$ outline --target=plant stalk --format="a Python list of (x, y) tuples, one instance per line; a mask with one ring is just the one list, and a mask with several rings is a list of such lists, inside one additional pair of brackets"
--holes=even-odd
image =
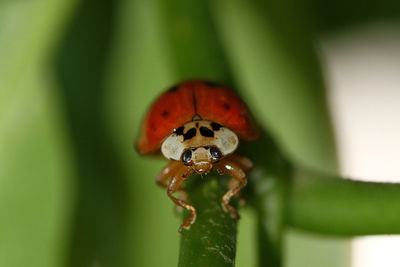
[[(183, 230), (181, 240), (179, 260), (179, 267), (199, 266), (220, 267), (231, 267), (235, 266), (236, 243), (236, 239), (238, 220), (222, 210), (221, 203), (221, 199), (223, 195), (227, 190), (227, 184), (226, 182), (229, 177), (212, 173), (202, 177), (197, 175), (188, 179), (195, 180), (187, 187), (188, 195), (188, 200), (197, 210), (197, 218), (195, 222), (189, 230)], [(187, 218), (189, 212), (184, 212), (184, 218)]]
[(294, 176), (290, 197), (288, 201), (288, 220), (289, 225), (301, 229), (317, 233), (340, 236), (370, 235), (385, 234), (396, 234), (400, 233), (400, 184), (356, 181), (332, 175), (325, 175), (320, 173), (307, 170), (297, 170)]

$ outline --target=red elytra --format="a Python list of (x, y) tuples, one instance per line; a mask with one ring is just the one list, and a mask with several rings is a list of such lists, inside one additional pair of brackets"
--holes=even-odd
[(152, 105), (146, 115), (142, 127), (141, 134), (136, 145), (137, 149), (140, 153), (153, 153), (159, 151), (163, 140), (177, 128), (192, 120), (195, 115), (199, 115), (203, 120), (207, 120), (215, 122), (227, 127), (236, 133), (239, 138), (248, 141), (256, 140), (259, 136), (260, 132), (248, 108), (238, 95), (223, 85), (205, 81), (194, 80), (180, 83), (162, 94)]

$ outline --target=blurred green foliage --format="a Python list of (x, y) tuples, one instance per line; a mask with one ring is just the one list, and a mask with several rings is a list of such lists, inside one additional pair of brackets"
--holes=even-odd
[[(173, 206), (164, 191), (155, 186), (154, 178), (165, 162), (161, 159), (139, 157), (133, 148), (133, 139), (137, 134), (145, 110), (157, 95), (172, 84), (186, 78), (206, 78), (218, 80), (234, 86), (253, 110), (264, 130), (270, 132), (285, 155), (294, 162), (321, 170), (335, 171), (336, 166), (334, 143), (325, 98), (325, 91), (313, 45), (315, 35), (375, 19), (398, 18), (400, 3), (386, 0), (377, 5), (372, 1), (365, 1), (361, 9), (355, 1), (328, 2), (311, 0), (300, 3), (293, 1), (246, 1), (242, 0), (188, 1), (170, 0), (126, 1), (18, 0), (0, 2), (0, 213), (0, 266), (176, 266), (178, 260), (179, 218), (173, 216)], [(276, 181), (257, 193), (255, 200), (262, 204), (265, 197), (277, 205), (268, 206), (265, 214), (256, 214), (250, 209), (243, 209), (239, 229), (237, 266), (253, 266), (257, 263), (254, 240), (258, 239), (272, 256), (279, 253), (280, 245), (285, 245), (285, 261), (287, 266), (338, 266), (348, 265), (348, 248), (340, 239), (329, 239), (297, 232), (289, 234), (286, 245), (281, 243), (282, 216), (279, 212), (282, 185)], [(253, 156), (257, 164), (267, 166), (275, 154), (258, 151)], [(255, 229), (269, 229), (267, 235), (256, 235)], [(299, 205), (299, 209), (309, 210), (309, 206)], [(300, 197), (308, 197), (303, 191), (298, 191)], [(267, 222), (266, 228), (256, 226)], [(269, 239), (274, 230), (278, 235)]]
[(9, 1), (0, 3), (0, 145), (0, 266), (63, 266), (70, 237), (70, 221), (75, 198), (75, 170), (72, 153), (73, 149), (69, 139), (69, 127), (64, 117), (64, 109), (58, 92), (59, 84), (54, 74), (53, 67), (50, 63), (53, 59), (55, 49), (64, 30), (64, 26), (74, 5), (73, 1)]

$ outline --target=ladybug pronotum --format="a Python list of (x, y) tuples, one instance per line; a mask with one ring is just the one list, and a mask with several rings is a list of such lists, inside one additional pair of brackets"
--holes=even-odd
[[(259, 129), (256, 125), (246, 105), (234, 92), (219, 84), (205, 81), (185, 81), (171, 88), (162, 94), (151, 106), (144, 120), (141, 133), (136, 145), (138, 152), (142, 154), (148, 154), (161, 152), (170, 161), (157, 177), (157, 183), (167, 189), (168, 196), (173, 200), (175, 204), (190, 211), (191, 215), (180, 225), (179, 232), (184, 228), (189, 229), (196, 219), (196, 209), (185, 200), (186, 192), (181, 187), (182, 183), (193, 173), (202, 174), (207, 174), (213, 169), (221, 174), (226, 174), (232, 177), (228, 190), (222, 197), (222, 206), (224, 211), (230, 213), (232, 217), (239, 217), (236, 209), (229, 205), (231, 198), (237, 196), (241, 189), (247, 184), (246, 174), (252, 167), (251, 161), (244, 157), (234, 153), (239, 144), (239, 140), (252, 141), (257, 139), (259, 135)], [(177, 191), (183, 193), (181, 199), (172, 195)]]

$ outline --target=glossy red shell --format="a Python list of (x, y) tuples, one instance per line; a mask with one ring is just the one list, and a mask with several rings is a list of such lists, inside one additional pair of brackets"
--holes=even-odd
[(177, 85), (162, 94), (152, 105), (146, 115), (143, 123), (141, 133), (137, 143), (137, 150), (141, 153), (151, 153), (159, 150), (164, 139), (177, 128), (190, 121), (197, 114), (204, 120), (213, 121), (227, 127), (236, 133), (240, 139), (251, 141), (257, 139), (259, 135), (259, 129), (255, 123), (248, 108), (238, 95), (226, 87), (214, 83), (203, 81), (188, 81)]

